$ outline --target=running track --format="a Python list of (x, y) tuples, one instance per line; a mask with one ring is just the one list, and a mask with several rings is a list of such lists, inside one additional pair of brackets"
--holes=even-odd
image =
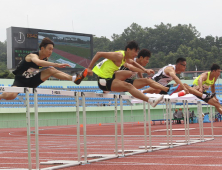
[[(215, 139), (211, 141), (188, 145), (141, 154), (107, 160), (89, 164), (76, 166), (68, 168), (63, 168), (66, 170), (70, 169), (77, 170), (119, 170), (138, 170), (146, 169), (153, 170), (159, 169), (170, 170), (176, 169), (183, 170), (199, 170), (217, 170), (222, 169), (222, 133), (221, 135), (222, 126), (221, 122), (216, 122), (214, 125), (214, 129)], [(76, 128), (71, 126), (62, 127), (41, 127), (39, 132), (40, 156), (40, 162), (43, 162), (51, 160), (77, 160), (76, 136)], [(0, 138), (1, 142), (0, 149), (0, 169), (21, 168), (28, 168), (26, 128), (20, 128), (18, 129), (0, 129)], [(114, 154), (114, 125), (108, 124), (110, 125), (87, 125), (87, 154)], [(144, 145), (143, 129), (143, 123), (138, 124), (124, 124), (124, 139), (125, 149), (133, 149), (138, 150), (138, 147)], [(166, 136), (165, 125), (157, 125), (152, 126), (152, 145), (158, 145), (163, 142), (166, 142)], [(185, 139), (180, 135), (184, 135), (184, 131), (180, 130), (176, 130), (172, 132), (175, 140)], [(32, 162), (33, 170), (35, 167), (35, 148), (34, 135), (32, 135)], [(189, 128), (193, 128), (189, 133), (196, 136), (199, 133), (198, 124), (191, 124)], [(210, 124), (204, 122), (204, 135), (211, 135)], [(173, 125), (173, 129), (179, 129), (184, 127), (183, 124), (179, 125)], [(83, 154), (83, 137), (81, 137), (81, 154)], [(121, 139), (119, 136), (118, 141), (118, 148), (121, 149)], [(40, 165), (40, 168), (51, 167), (54, 165)], [(120, 125), (118, 128), (120, 133)]]

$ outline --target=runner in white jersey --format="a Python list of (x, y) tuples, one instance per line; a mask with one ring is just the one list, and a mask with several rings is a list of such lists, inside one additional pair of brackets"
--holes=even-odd
[(172, 67), (173, 70), (177, 69), (175, 67), (177, 66), (170, 64), (160, 69), (157, 74), (155, 74), (152, 78), (152, 79), (161, 84), (164, 86), (167, 86), (169, 82), (173, 80), (173, 77), (169, 75), (168, 76), (165, 72), (165, 69), (168, 67)]
[[(190, 93), (204, 100), (208, 100), (214, 97), (216, 95), (214, 94), (204, 94), (200, 92), (186, 84), (183, 84), (180, 80), (176, 75), (177, 74), (179, 74), (185, 71), (186, 67), (186, 59), (184, 58), (178, 58), (175, 65), (170, 64), (160, 69), (152, 78), (153, 80), (166, 87), (170, 87), (180, 84), (180, 86), (178, 89), (178, 91), (184, 90), (186, 94)], [(143, 93), (149, 93), (164, 94), (168, 94), (164, 91), (162, 91), (158, 89), (155, 89), (151, 87), (149, 87), (149, 88), (143, 91)], [(177, 84), (169, 84), (173, 79), (176, 83)]]

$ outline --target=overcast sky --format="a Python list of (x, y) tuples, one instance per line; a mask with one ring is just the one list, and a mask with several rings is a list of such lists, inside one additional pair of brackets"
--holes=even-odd
[(178, 24), (192, 24), (201, 34), (201, 38), (209, 35), (222, 37), (222, 0), (134, 0), (136, 1), (130, 0), (0, 0), (0, 41), (6, 41), (6, 28), (13, 26), (18, 27), (25, 27), (61, 31), (82, 33), (93, 34), (98, 37), (104, 36), (110, 39), (113, 33), (120, 34), (134, 22), (143, 27), (154, 27), (154, 25), (158, 25), (162, 22), (165, 24), (169, 23), (174, 26)]

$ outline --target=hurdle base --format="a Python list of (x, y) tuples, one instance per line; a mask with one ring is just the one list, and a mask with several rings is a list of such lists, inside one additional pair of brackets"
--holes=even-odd
[(81, 165), (83, 163), (78, 161), (74, 161), (58, 160), (52, 160), (54, 161), (40, 162), (41, 165), (54, 165), (59, 164), (59, 165), (51, 167), (43, 168), (40, 169), (42, 170), (51, 170), (65, 168), (73, 166)]
[[(170, 148), (167, 146), (152, 146), (152, 149), (149, 149), (149, 151), (150, 153), (150, 150), (153, 151), (164, 149)], [(145, 149), (145, 146), (139, 146), (139, 149)], [(150, 148), (150, 146), (147, 146), (147, 148)]]
[[(124, 156), (129, 156), (142, 153), (146, 153), (149, 151), (147, 150), (124, 150)], [(122, 150), (118, 150), (119, 153), (122, 153)], [(121, 154), (120, 156), (122, 156)]]
[[(109, 154), (91, 154), (87, 155), (87, 158), (98, 158), (96, 159), (86, 160), (90, 163), (91, 163), (105, 160), (117, 158), (119, 157), (119, 155)], [(86, 156), (83, 155), (82, 157), (84, 158)]]
[(182, 143), (160, 143), (160, 145), (165, 146), (167, 146), (171, 148), (179, 146), (188, 145), (188, 143), (182, 142), (184, 143), (180, 142)]

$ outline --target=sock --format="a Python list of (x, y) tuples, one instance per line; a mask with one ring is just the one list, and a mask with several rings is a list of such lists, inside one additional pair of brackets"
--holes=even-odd
[(72, 81), (75, 81), (76, 77), (76, 75), (72, 76)]
[(149, 103), (153, 103), (153, 99), (149, 98), (148, 101)]
[(207, 95), (205, 93), (204, 95), (203, 93), (202, 98), (205, 99)]

